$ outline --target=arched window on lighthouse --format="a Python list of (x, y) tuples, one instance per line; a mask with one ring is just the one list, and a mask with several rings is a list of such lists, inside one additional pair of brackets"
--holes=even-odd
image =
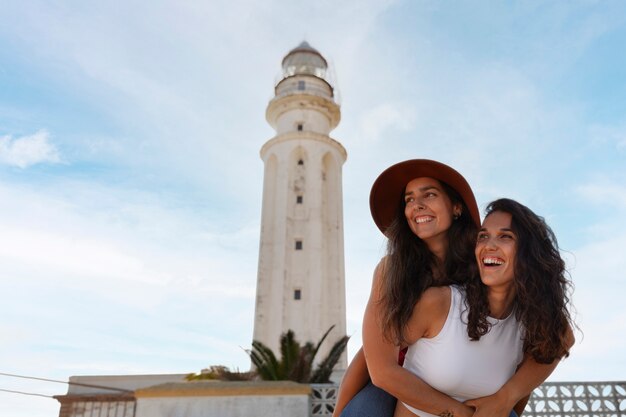
[(303, 166), (304, 164), (304, 163), (303, 159), (299, 159), (297, 163), (299, 166)]

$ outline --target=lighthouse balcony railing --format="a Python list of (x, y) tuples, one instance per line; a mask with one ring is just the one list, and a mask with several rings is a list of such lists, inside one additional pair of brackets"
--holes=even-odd
[(304, 89), (299, 89), (297, 85), (292, 86), (288, 86), (279, 88), (276, 89), (276, 94), (273, 99), (277, 98), (281, 98), (286, 96), (300, 94), (304, 94), (316, 96), (321, 97), (327, 99), (334, 99), (333, 92), (318, 86), (311, 85), (307, 85)]

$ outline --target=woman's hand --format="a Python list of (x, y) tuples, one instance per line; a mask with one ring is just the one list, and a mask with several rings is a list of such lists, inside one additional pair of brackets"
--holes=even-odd
[(473, 417), (508, 417), (515, 404), (508, 398), (499, 391), (492, 395), (470, 400), (464, 402), (464, 404), (475, 409)]
[[(459, 404), (459, 406), (454, 409), (450, 414), (451, 416), (458, 417), (472, 417), (475, 415), (475, 411), (473, 407), (466, 405), (468, 404)], [(446, 413), (443, 413), (438, 415), (441, 415), (439, 416), (446, 417)]]

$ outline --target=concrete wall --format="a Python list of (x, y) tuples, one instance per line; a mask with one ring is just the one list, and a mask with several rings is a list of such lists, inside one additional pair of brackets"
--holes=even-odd
[(305, 417), (309, 416), (310, 386), (286, 381), (243, 382), (199, 381), (179, 384), (166, 384), (136, 391), (137, 405), (135, 417), (207, 417), (212, 416), (231, 417), (271, 416), (280, 417)]

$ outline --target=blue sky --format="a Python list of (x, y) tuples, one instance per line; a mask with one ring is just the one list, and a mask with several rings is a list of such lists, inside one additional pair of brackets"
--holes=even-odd
[[(626, 308), (623, 303), (626, 234), (626, 5), (622, 1), (506, 2), (360, 0), (303, 2), (237, 0), (226, 2), (162, 2), (0, 1), (0, 219), (0, 371), (66, 380), (70, 375), (192, 372), (216, 363), (247, 370), (246, 348), (252, 336), (263, 166), (258, 150), (274, 133), (263, 117), (284, 55), (305, 38), (331, 62), (342, 105), (342, 122), (331, 135), (345, 146), (349, 155), (343, 171), (347, 309), (351, 356), (360, 344), (360, 322), (374, 267), (384, 251), (384, 240), (369, 217), (368, 196), (373, 179), (386, 167), (401, 160), (420, 157), (440, 160), (459, 169), (473, 186), (481, 207), (497, 197), (512, 196), (547, 218), (557, 234), (576, 287), (574, 298), (578, 322), (585, 333), (551, 380), (625, 380), (626, 374)], [(0, 393), (1, 416), (49, 416), (59, 412), (56, 400)], [(51, 394), (65, 393), (65, 386), (0, 377), (0, 388)]]

